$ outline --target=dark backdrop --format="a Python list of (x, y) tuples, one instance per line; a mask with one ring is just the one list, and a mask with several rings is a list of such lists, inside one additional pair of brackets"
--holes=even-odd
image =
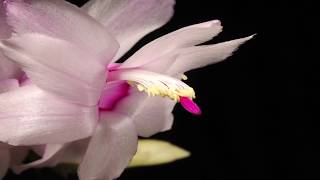
[[(234, 55), (225, 61), (209, 67), (188, 73), (189, 78), (188, 83), (195, 88), (198, 95), (197, 102), (202, 107), (203, 115), (199, 117), (194, 116), (188, 113), (179, 106), (175, 107), (175, 123), (172, 131), (153, 136), (155, 138), (168, 140), (192, 152), (192, 156), (188, 159), (179, 161), (168, 165), (146, 168), (128, 169), (119, 180), (134, 179), (190, 179), (211, 180), (236, 179), (253, 177), (259, 179), (295, 178), (320, 177), (319, 164), (320, 158), (318, 144), (319, 127), (316, 123), (319, 118), (319, 92), (317, 76), (319, 71), (316, 65), (319, 65), (309, 42), (313, 41), (312, 23), (317, 22), (312, 19), (314, 11), (310, 10), (313, 5), (304, 0), (297, 3), (287, 0), (279, 1), (219, 0), (195, 1), (177, 0), (175, 16), (166, 26), (143, 39), (134, 49), (136, 50), (146, 43), (162, 35), (187, 25), (214, 19), (220, 19), (224, 27), (224, 32), (212, 41), (213, 43), (242, 37), (257, 33), (255, 38), (241, 47)], [(19, 179), (31, 177), (35, 179), (60, 179), (56, 175), (48, 170), (25, 172)], [(80, 5), (86, 1), (73, 1)], [(9, 179), (18, 179), (10, 174)]]

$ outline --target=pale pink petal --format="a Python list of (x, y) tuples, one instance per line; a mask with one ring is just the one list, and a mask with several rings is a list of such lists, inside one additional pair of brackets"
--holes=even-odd
[[(244, 43), (252, 38), (254, 36), (249, 36), (249, 37), (238, 39), (217, 44), (209, 45), (196, 46), (182, 49), (166, 54), (165, 56), (159, 57), (155, 60), (144, 65), (143, 68), (154, 72), (160, 72), (173, 76), (184, 73), (188, 71), (206, 66), (212, 64), (220, 62), (224, 60), (228, 57), (232, 55), (233, 52), (237, 50), (238, 47)], [(172, 58), (165, 58), (170, 57)]]
[(0, 94), (0, 142), (7, 143), (13, 145), (26, 145), (49, 144), (59, 144), (89, 137), (92, 133), (98, 118), (98, 107), (87, 107), (66, 102), (56, 97), (51, 95), (35, 86), (30, 85), (26, 85), (15, 90)]
[(97, 105), (101, 92), (105, 84), (106, 77), (104, 65), (94, 60), (101, 58), (82, 49), (77, 46), (65, 41), (38, 34), (25, 34), (23, 35), (14, 37), (9, 40), (0, 41), (0, 46), (4, 51), (5, 54), (21, 66), (33, 83), (45, 90), (70, 101), (86, 105)]
[(136, 151), (137, 145), (137, 134), (133, 123), (131, 119), (122, 115), (110, 112), (106, 112), (101, 114), (101, 118), (93, 136), (89, 144), (89, 146), (83, 160), (80, 165), (78, 172), (80, 180), (111, 180), (119, 177), (123, 170), (127, 167), (129, 163)]
[(7, 147), (3, 147), (0, 142), (0, 179), (2, 179), (5, 175), (9, 167), (10, 162), (10, 158), (9, 149)]
[[(138, 91), (134, 89), (130, 91), (130, 95), (125, 98), (118, 103), (114, 111), (122, 113), (132, 118), (137, 130), (138, 134), (143, 137), (148, 137), (157, 133), (171, 129), (173, 122), (173, 117), (172, 112), (174, 107), (176, 103), (170, 99), (157, 96), (153, 97), (150, 97), (146, 94), (142, 92), (138, 92)], [(131, 105), (134, 104), (134, 106)]]
[(8, 79), (6, 80), (0, 80), (0, 93), (3, 93), (14, 89), (19, 87), (19, 83), (18, 80), (14, 79)]
[(21, 73), (21, 72), (17, 65), (13, 63), (13, 62), (7, 59), (8, 58), (4, 56), (0, 47), (0, 81), (3, 80), (10, 78), (18, 78)]
[(59, 162), (58, 161), (64, 146), (63, 144), (47, 144), (45, 148), (44, 154), (43, 154), (41, 159), (37, 160), (27, 164), (23, 164), (18, 166), (16, 166), (13, 168), (15, 172), (19, 174), (20, 173), (30, 168), (37, 168), (48, 167), (52, 167), (56, 166)]
[(91, 51), (103, 55), (104, 59), (87, 59), (87, 61), (101, 60), (105, 65), (111, 60), (118, 49), (118, 44), (115, 39), (111, 36), (103, 26), (94, 19), (88, 15), (79, 8), (65, 1), (59, 0), (28, 0), (26, 4), (20, 0), (11, 0), (7, 1), (8, 23), (12, 26), (14, 31), (18, 33), (39, 33), (72, 42), (78, 45), (86, 48), (86, 52)]
[(185, 49), (180, 52), (180, 56), (177, 59), (172, 65), (166, 73), (171, 74), (182, 73), (195, 69), (207, 66), (208, 65), (219, 62), (226, 59), (227, 57), (231, 56), (233, 52), (237, 50), (240, 45), (241, 45), (252, 38), (254, 36), (249, 36), (249, 37), (238, 39), (217, 44), (214, 45), (198, 46)]
[[(211, 39), (222, 31), (222, 27), (219, 20), (210, 21), (185, 27), (161, 37), (151, 42), (142, 48), (136, 53), (126, 61), (122, 65), (123, 68), (130, 67), (137, 67), (156, 59), (168, 53), (174, 52), (180, 49), (197, 45), (210, 40)], [(164, 60), (166, 59), (161, 59)]]
[(106, 14), (108, 13), (110, 4), (111, 4), (112, 0), (89, 0), (87, 3), (82, 6), (82, 9), (86, 12), (91, 16), (95, 18), (96, 19), (103, 19), (105, 15)]
[[(140, 67), (140, 68), (145, 70), (154, 72), (158, 73), (165, 74), (166, 72), (169, 68), (176, 60), (179, 56), (179, 50), (177, 50), (170, 53), (166, 54), (147, 63), (141, 66)], [(177, 78), (182, 78), (177, 76)], [(118, 68), (121, 69), (121, 68), (122, 67)]]
[[(116, 60), (129, 50), (135, 43), (147, 34), (165, 24), (170, 19), (173, 14), (173, 7), (176, 1), (172, 0), (112, 0), (109, 5), (109, 0), (106, 2), (96, 0), (83, 7), (88, 10), (90, 14), (107, 27), (108, 31), (109, 29), (113, 35), (115, 35), (120, 44), (120, 49), (117, 54), (117, 56), (113, 59)], [(92, 8), (88, 8), (89, 5)]]
[[(0, 50), (0, 81), (9, 78), (13, 78), (18, 77), (18, 73), (19, 73), (17, 66), (12, 62), (7, 59), (2, 53), (1, 48)], [(0, 2), (0, 40), (8, 38), (11, 36), (11, 30), (6, 20), (6, 14), (3, 4), (4, 6), (3, 2)]]
[(11, 33), (11, 29), (7, 23), (6, 18), (6, 11), (4, 7), (4, 2), (2, 2), (4, 1), (0, 2), (0, 39), (4, 39), (10, 37)]

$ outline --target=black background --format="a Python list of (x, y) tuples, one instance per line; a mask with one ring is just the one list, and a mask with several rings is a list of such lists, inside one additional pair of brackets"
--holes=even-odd
[[(252, 177), (256, 179), (303, 178), (320, 177), (320, 150), (318, 146), (319, 127), (316, 123), (319, 119), (319, 94), (318, 81), (319, 67), (318, 58), (312, 55), (317, 51), (312, 50), (310, 42), (314, 41), (314, 28), (316, 21), (311, 7), (315, 5), (307, 1), (294, 2), (285, 0), (279, 1), (218, 0), (196, 1), (177, 0), (175, 15), (167, 25), (144, 38), (126, 57), (146, 43), (160, 36), (185, 26), (213, 19), (220, 19), (224, 27), (224, 32), (210, 43), (225, 41), (258, 33), (255, 38), (241, 47), (234, 55), (225, 61), (206, 68), (193, 71), (188, 73), (189, 79), (188, 84), (195, 88), (197, 93), (197, 103), (202, 107), (203, 115), (199, 117), (189, 114), (178, 105), (175, 109), (175, 123), (172, 131), (153, 136), (154, 138), (167, 140), (192, 152), (192, 156), (188, 159), (162, 166), (126, 170), (119, 180), (134, 179), (185, 179), (216, 180), (248, 178)], [(40, 171), (29, 171), (17, 177), (10, 174), (6, 179), (62, 179), (48, 169)], [(85, 2), (75, 1), (70, 1), (79, 5)], [(69, 179), (77, 179), (74, 175)]]

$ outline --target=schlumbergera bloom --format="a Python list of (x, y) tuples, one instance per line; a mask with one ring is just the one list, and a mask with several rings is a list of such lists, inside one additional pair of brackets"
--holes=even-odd
[[(185, 78), (185, 72), (224, 60), (240, 45), (253, 36), (212, 45), (198, 45), (209, 40), (222, 31), (220, 21), (215, 20), (186, 27), (159, 38), (146, 45), (123, 63), (115, 62), (146, 34), (160, 27), (170, 19), (173, 13), (174, 0), (91, 0), (80, 9), (62, 0), (5, 0), (6, 18), (2, 12), (1, 22), (12, 28), (13, 34), (1, 41), (0, 46), (6, 58), (0, 59), (8, 72), (17, 66), (26, 74), (22, 77), (5, 77), (5, 80), (14, 79), (17, 87), (0, 94), (0, 142), (13, 146), (45, 145), (45, 149), (40, 160), (16, 167), (15, 171), (21, 171), (31, 167), (39, 167), (50, 166), (60, 162), (65, 162), (75, 153), (80, 154), (81, 163), (78, 172), (81, 180), (113, 179), (118, 177), (136, 152), (138, 136), (148, 137), (156, 133), (170, 129), (173, 121), (172, 110), (177, 101), (188, 111), (194, 114), (201, 114), (200, 108), (194, 102), (195, 90), (180, 80)], [(16, 64), (9, 62), (11, 67), (7, 65), (8, 59)]]

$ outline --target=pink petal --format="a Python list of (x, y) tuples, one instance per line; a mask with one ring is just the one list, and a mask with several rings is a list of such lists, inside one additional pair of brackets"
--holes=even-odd
[(200, 115), (201, 114), (201, 110), (196, 103), (193, 102), (192, 99), (191, 99), (187, 97), (181, 97), (180, 100), (181, 105), (189, 112), (196, 115)]
[(108, 83), (107, 82), (105, 89), (104, 89), (100, 98), (99, 104), (99, 108), (105, 110), (112, 110), (120, 100), (129, 95), (128, 92), (130, 87), (126, 81), (116, 81)]
[(61, 153), (64, 147), (64, 145), (60, 144), (49, 144), (47, 145), (46, 145), (44, 153), (41, 159), (34, 161), (30, 163), (17, 166), (14, 167), (14, 171), (19, 174), (20, 173), (30, 168), (34, 168), (51, 167), (56, 166), (58, 163), (58, 161), (54, 161), (59, 159)]
[(65, 41), (38, 34), (25, 34), (20, 36), (16, 36), (8, 40), (0, 42), (0, 46), (4, 51), (5, 54), (21, 66), (33, 83), (47, 91), (72, 102), (90, 106), (97, 105), (102, 90), (105, 84), (106, 77), (104, 65), (99, 62), (93, 60), (101, 58), (96, 56), (77, 46)]
[(18, 78), (21, 73), (21, 71), (16, 64), (15, 64), (11, 61), (6, 58), (8, 57), (5, 57), (0, 48), (0, 81), (3, 80), (10, 78)]
[(0, 145), (0, 179), (2, 179), (5, 175), (8, 169), (10, 161), (10, 158), (9, 149), (5, 147), (2, 147), (1, 142)]
[[(29, 0), (25, 3), (19, 0), (11, 0), (7, 2), (8, 21), (16, 33), (39, 33), (72, 42), (87, 49), (86, 52), (91, 51), (104, 56), (104, 58), (100, 59), (105, 65), (112, 59), (119, 47), (116, 41), (106, 30), (101, 24), (85, 13), (79, 8), (65, 1), (57, 0)], [(91, 60), (87, 59), (89, 61), (93, 61)]]
[(11, 30), (8, 24), (7, 25), (6, 16), (6, 11), (4, 7), (4, 2), (2, 2), (4, 1), (0, 2), (0, 39), (4, 39), (10, 37), (11, 33)]
[[(139, 92), (134, 89), (130, 93), (130, 95), (119, 102), (115, 110), (113, 110), (125, 114), (131, 118), (135, 124), (139, 136), (145, 137), (149, 137), (157, 133), (171, 129), (173, 122), (173, 117), (172, 112), (176, 102), (166, 98), (155, 96), (157, 97), (148, 97), (145, 93)], [(131, 105), (134, 104), (134, 106)]]
[[(0, 81), (5, 79), (14, 77), (15, 72), (15, 68), (14, 64), (10, 61), (3, 55), (1, 49), (0, 51)], [(11, 36), (11, 30), (6, 20), (6, 14), (4, 6), (4, 2), (1, 2), (0, 5), (0, 40), (8, 38)], [(1, 92), (1, 83), (0, 85), (0, 94)]]
[(86, 5), (84, 7), (90, 14), (103, 24), (110, 30), (113, 35), (115, 35), (120, 44), (120, 49), (117, 54), (117, 56), (113, 59), (116, 60), (129, 50), (134, 44), (144, 36), (149, 33), (165, 24), (172, 17), (173, 13), (174, 0), (112, 0), (109, 5), (109, 0), (105, 2), (97, 0), (94, 1), (91, 1)]
[[(172, 52), (174, 52), (182, 48), (194, 46), (200, 44), (209, 40), (218, 34), (222, 31), (222, 27), (220, 21), (216, 20), (212, 20), (214, 21), (210, 21), (182, 28), (167, 35), (161, 37), (153, 41), (145, 46), (136, 53), (126, 61), (122, 65), (123, 68), (128, 67), (135, 67), (140, 66), (166, 54)], [(161, 59), (164, 60), (166, 59)]]
[[(19, 70), (17, 66), (7, 59), (2, 53), (1, 48), (0, 50), (0, 81), (9, 78), (17, 78), (19, 74)], [(7, 23), (6, 18), (6, 14), (5, 10), (3, 6), (4, 5), (3, 2), (0, 2), (0, 40), (8, 38), (11, 36), (11, 29)]]
[(107, 70), (108, 71), (114, 71), (118, 69), (121, 65), (121, 63), (110, 63), (109, 65), (108, 63)]
[(56, 97), (49, 94), (33, 85), (27, 85), (15, 90), (0, 94), (0, 142), (7, 143), (13, 145), (26, 145), (49, 144), (59, 144), (85, 138), (91, 135), (95, 126), (97, 121), (98, 109), (97, 107), (87, 107), (75, 104), (68, 103)]
[(0, 93), (2, 93), (15, 89), (19, 87), (19, 83), (18, 80), (14, 79), (8, 79), (6, 80), (0, 80)]
[[(212, 45), (200, 46), (199, 46), (188, 48), (181, 50), (180, 55), (175, 62), (175, 64), (174, 62), (166, 73), (171, 74), (182, 73), (195, 69), (199, 68), (215, 63), (219, 62), (223, 60), (232, 55), (232, 53), (238, 49), (238, 47), (244, 43), (252, 38), (254, 36), (249, 36), (249, 37), (238, 39), (217, 44)], [(158, 63), (161, 64), (161, 62)]]
[(131, 119), (122, 115), (115, 113), (110, 112), (106, 112), (101, 114), (101, 118), (93, 136), (91, 140), (87, 151), (80, 165), (78, 172), (80, 180), (95, 180), (99, 179), (110, 180), (117, 178), (127, 166), (132, 158), (136, 151), (137, 145), (137, 134), (133, 123)]

